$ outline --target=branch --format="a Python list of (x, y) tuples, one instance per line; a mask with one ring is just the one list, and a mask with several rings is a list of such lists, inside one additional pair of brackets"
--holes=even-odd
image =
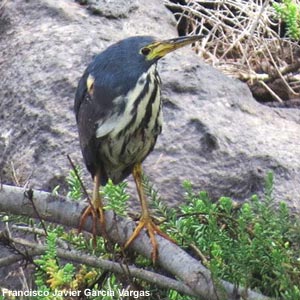
[[(222, 280), (217, 281), (212, 278), (211, 272), (207, 269), (198, 261), (190, 256), (178, 246), (169, 241), (157, 236), (159, 255), (157, 263), (166, 270), (184, 283), (199, 297), (208, 300), (228, 299), (229, 300), (241, 299), (256, 300), (267, 300), (269, 298), (255, 292), (241, 288), (237, 288), (232, 284)], [(86, 204), (67, 200), (63, 197), (40, 191), (34, 191), (33, 198), (35, 208), (43, 220), (68, 226), (73, 228), (77, 228), (82, 211), (85, 209)], [(4, 185), (0, 191), (0, 211), (17, 215), (23, 215), (31, 217), (37, 217), (31, 203), (26, 197), (25, 189)], [(132, 233), (135, 227), (135, 223), (115, 215), (110, 211), (106, 211), (105, 214), (107, 235), (112, 241), (123, 245)], [(130, 246), (129, 249), (133, 250), (150, 259), (152, 247), (147, 234), (143, 231)], [(92, 223), (89, 218), (82, 229), (92, 233)], [(96, 231), (100, 235), (101, 230), (99, 225)]]
[[(116, 273), (123, 274), (127, 271), (128, 275), (145, 280), (158, 286), (164, 288), (169, 288), (174, 289), (184, 294), (192, 296), (196, 296), (196, 294), (185, 284), (181, 282), (159, 274), (149, 271), (138, 268), (134, 266), (130, 266), (116, 262), (109, 261), (95, 256), (89, 255), (84, 254), (74, 250), (70, 251), (59, 248), (57, 248), (57, 256), (62, 259), (80, 264), (85, 264), (93, 267), (97, 267), (106, 270)], [(24, 246), (31, 249), (31, 251), (27, 253), (32, 253), (35, 255), (40, 255), (47, 250), (47, 246), (42, 245), (35, 243), (33, 243), (21, 238), (10, 238), (11, 242)], [(16, 260), (18, 256), (16, 254), (14, 260)]]

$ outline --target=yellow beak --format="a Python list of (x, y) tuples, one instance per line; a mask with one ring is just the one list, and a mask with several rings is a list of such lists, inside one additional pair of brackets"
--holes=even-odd
[(146, 46), (141, 49), (141, 53), (148, 53), (145, 55), (147, 60), (149, 60), (158, 59), (175, 50), (200, 40), (202, 36), (193, 35), (195, 36), (186, 36), (160, 41), (156, 41)]

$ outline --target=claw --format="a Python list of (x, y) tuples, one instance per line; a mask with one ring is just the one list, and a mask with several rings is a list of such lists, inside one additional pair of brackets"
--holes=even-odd
[(135, 165), (133, 172), (133, 177), (134, 177), (142, 209), (142, 217), (141, 217), (138, 225), (130, 237), (125, 244), (123, 248), (127, 248), (135, 239), (140, 233), (143, 228), (147, 230), (152, 245), (152, 249), (151, 256), (154, 265), (158, 257), (158, 244), (156, 239), (155, 234), (159, 235), (168, 240), (174, 243), (177, 243), (170, 238), (167, 234), (160, 230), (160, 229), (152, 220), (148, 207), (142, 184), (142, 167), (140, 163)]
[(97, 225), (98, 221), (100, 223), (101, 233), (103, 237), (107, 239), (106, 227), (103, 206), (101, 198), (99, 194), (100, 180), (100, 175), (98, 171), (94, 177), (94, 186), (92, 199), (89, 205), (84, 211), (81, 216), (78, 230), (81, 231), (83, 226), (86, 221), (87, 217), (90, 216), (92, 217), (92, 228), (93, 240), (94, 246), (96, 243), (97, 229)]
[(126, 242), (124, 246), (125, 249), (135, 240), (140, 233), (143, 228), (147, 230), (152, 245), (152, 249), (151, 256), (153, 263), (155, 264), (158, 257), (158, 245), (157, 241), (155, 237), (155, 234), (159, 235), (168, 240), (174, 243), (177, 243), (165, 233), (152, 221), (151, 217), (141, 217), (141, 218), (138, 225), (130, 237)]
[(97, 210), (91, 205), (89, 205), (83, 212), (81, 216), (78, 228), (78, 232), (80, 233), (88, 217), (91, 216), (92, 218), (92, 228), (93, 242), (94, 246), (96, 246), (97, 226), (98, 223), (100, 223), (101, 235), (106, 239), (107, 239), (106, 226), (103, 210), (98, 208)]

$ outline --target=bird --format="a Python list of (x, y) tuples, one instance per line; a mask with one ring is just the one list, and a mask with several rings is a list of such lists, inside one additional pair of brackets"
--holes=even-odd
[(123, 247), (128, 247), (140, 233), (143, 228), (147, 230), (152, 246), (152, 258), (155, 263), (158, 256), (158, 245), (155, 235), (159, 235), (169, 240), (174, 241), (156, 225), (151, 216), (142, 182), (142, 163), (154, 148), (158, 137), (162, 130), (163, 114), (162, 116), (161, 80), (157, 70), (157, 62), (167, 54), (181, 47), (194, 43), (199, 40), (199, 35), (185, 36), (164, 40), (158, 39), (151, 36), (135, 36), (126, 38), (111, 45), (102, 52), (95, 56), (84, 72), (78, 84), (75, 96), (74, 108), (78, 130), (81, 150), (85, 164), (93, 179), (93, 192), (90, 204), (82, 214), (80, 222), (81, 226), (89, 215), (101, 223), (101, 228), (105, 228), (105, 218), (102, 198), (99, 192), (99, 188), (106, 185), (109, 179), (116, 185), (132, 174), (134, 179), (141, 207), (141, 216), (137, 226)]

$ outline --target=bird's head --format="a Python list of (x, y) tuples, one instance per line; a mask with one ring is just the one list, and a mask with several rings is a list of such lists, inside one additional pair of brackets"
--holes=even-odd
[(136, 36), (134, 37), (126, 38), (108, 47), (99, 57), (102, 64), (106, 64), (110, 66), (117, 66), (122, 69), (123, 68), (130, 69), (130, 67), (137, 69), (148, 69), (149, 67), (167, 54), (175, 50), (192, 43), (200, 40), (200, 36), (186, 36), (164, 40), (159, 40), (150, 36)]
[(96, 57), (94, 61), (89, 68), (89, 73), (92, 75), (93, 81), (96, 80), (95, 84), (103, 89), (103, 87), (116, 94), (126, 94), (128, 90), (132, 89), (138, 79), (142, 74), (147, 73), (149, 68), (157, 62), (161, 58), (173, 51), (184, 46), (200, 40), (200, 36), (187, 36), (164, 40), (159, 40), (150, 36), (136, 36), (134, 37), (126, 38), (110, 46)]
[(151, 42), (147, 41), (147, 37), (141, 39), (146, 39), (141, 44), (138, 50), (139, 54), (143, 57), (145, 61), (147, 61), (151, 63), (155, 62), (166, 55), (167, 54), (192, 43), (196, 41), (199, 41), (200, 37), (201, 36), (182, 36), (184, 37), (180, 37), (166, 40), (159, 40), (152, 38)]
[(142, 68), (149, 68), (149, 67), (167, 54), (175, 50), (190, 44), (194, 42), (199, 41), (200, 36), (186, 36), (170, 39), (164, 40), (160, 40), (150, 36), (138, 36), (125, 39), (115, 44), (116, 48), (123, 49), (121, 52), (121, 58), (124, 54), (125, 63), (130, 63), (138, 65)]

